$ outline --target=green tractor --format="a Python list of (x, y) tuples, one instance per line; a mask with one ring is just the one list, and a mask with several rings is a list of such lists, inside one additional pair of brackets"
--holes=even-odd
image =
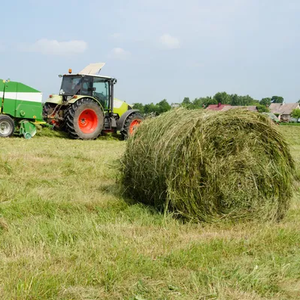
[(63, 78), (59, 95), (50, 95), (43, 107), (43, 115), (45, 120), (59, 130), (65, 130), (71, 138), (84, 140), (95, 139), (101, 134), (105, 132), (120, 132), (124, 139), (128, 138), (133, 133), (143, 119), (142, 115), (128, 104), (118, 99), (114, 98), (114, 86), (118, 80), (108, 76), (97, 75), (105, 64), (91, 64), (77, 74), (72, 74), (72, 69), (69, 70), (69, 74), (59, 76)]
[(9, 137), (16, 133), (23, 136), (28, 139), (34, 136), (36, 132), (36, 124), (40, 123), (44, 123), (42, 113), (42, 93), (35, 89), (22, 83), (8, 80), (0, 80), (0, 97), (1, 101), (0, 114), (0, 137)]

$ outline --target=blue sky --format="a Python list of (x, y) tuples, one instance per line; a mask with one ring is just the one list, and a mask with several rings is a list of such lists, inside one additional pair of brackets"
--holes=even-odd
[(276, 95), (283, 96), (286, 102), (297, 102), (300, 98), (300, 0), (188, 0), (184, 1), (172, 0), (129, 0), (125, 1), (75, 0), (17, 0), (13, 2), (7, 1), (1, 4), (2, 37), (0, 41), (0, 52), (1, 58), (0, 77), (22, 82), (42, 91), (45, 99), (48, 95), (59, 91), (60, 81), (58, 74), (67, 73), (69, 67), (78, 72), (91, 62), (106, 62), (101, 74), (117, 77), (118, 81), (114, 91), (117, 97), (128, 102), (156, 103), (165, 98), (170, 102), (181, 102), (186, 95), (192, 99), (203, 96), (211, 96), (220, 91), (244, 95), (248, 94), (256, 99)]

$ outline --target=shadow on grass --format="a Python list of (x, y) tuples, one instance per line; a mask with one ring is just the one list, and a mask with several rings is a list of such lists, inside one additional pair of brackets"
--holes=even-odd
[(36, 136), (39, 137), (50, 137), (61, 138), (65, 138), (63, 139), (69, 138), (68, 134), (66, 132), (55, 129), (49, 128), (51, 127), (37, 126), (37, 131)]
[(150, 205), (147, 205), (133, 199), (127, 196), (126, 189), (121, 183), (115, 182), (117, 183), (111, 184), (101, 184), (98, 189), (101, 193), (116, 197), (116, 198), (121, 199), (130, 207), (137, 206), (141, 208), (151, 215), (158, 215), (156, 216), (162, 215), (163, 211), (163, 210), (156, 209), (156, 208)]
[(114, 140), (123, 141), (123, 138), (121, 134), (117, 133), (103, 133), (96, 139), (99, 140)]
[[(70, 139), (70, 138), (67, 132), (53, 128), (48, 127), (44, 126), (37, 126), (37, 131), (36, 136), (41, 137), (55, 137), (59, 138)], [(106, 141), (113, 140), (123, 141), (123, 138), (121, 134), (115, 133), (103, 133), (96, 139), (98, 140), (102, 140)]]
[(99, 186), (98, 191), (105, 194), (111, 195), (118, 198), (123, 198), (124, 194), (124, 189), (121, 184), (116, 183), (114, 184), (109, 184), (103, 183)]

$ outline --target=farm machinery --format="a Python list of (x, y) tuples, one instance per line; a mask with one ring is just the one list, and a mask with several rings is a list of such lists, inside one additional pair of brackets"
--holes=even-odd
[(36, 131), (36, 124), (43, 124), (59, 130), (63, 130), (67, 132), (71, 138), (84, 140), (95, 139), (104, 132), (115, 132), (119, 131), (125, 140), (132, 134), (139, 125), (143, 118), (138, 110), (133, 109), (129, 104), (114, 97), (114, 86), (117, 81), (115, 78), (97, 75), (105, 64), (103, 63), (97, 64), (91, 64), (77, 74), (72, 74), (72, 70), (69, 70), (69, 74), (61, 75), (62, 81), (60, 91), (58, 95), (50, 95), (43, 106), (41, 92), (22, 83), (5, 80), (0, 80), (0, 97), (1, 101), (0, 114), (0, 137), (10, 137), (16, 132), (28, 139), (35, 135)]
[(43, 123), (42, 110), (42, 93), (39, 91), (19, 82), (15, 82), (8, 80), (0, 80), (0, 97), (1, 101), (0, 114), (0, 137), (9, 137), (16, 133), (18, 133), (28, 139), (35, 135), (36, 131), (36, 123)]
[(118, 82), (115, 78), (107, 76), (97, 75), (105, 64), (103, 63), (89, 65), (79, 73), (72, 74), (72, 69), (69, 70), (69, 74), (61, 75), (62, 81), (60, 90), (58, 95), (50, 95), (46, 101), (43, 108), (43, 116), (45, 120), (55, 128), (66, 131), (71, 138), (87, 140), (97, 138), (101, 133), (110, 132), (120, 132), (124, 139), (128, 138), (135, 130), (143, 119), (139, 111), (134, 109), (127, 103), (114, 98), (114, 85)]

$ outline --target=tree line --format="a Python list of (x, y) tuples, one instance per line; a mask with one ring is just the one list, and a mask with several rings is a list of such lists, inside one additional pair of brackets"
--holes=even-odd
[[(258, 111), (263, 112), (269, 112), (268, 106), (269, 107), (271, 103), (284, 103), (284, 98), (280, 96), (275, 96), (264, 98), (260, 100), (254, 100), (250, 95), (242, 96), (235, 94), (228, 94), (225, 92), (218, 92), (212, 97), (204, 97), (196, 98), (192, 100), (188, 97), (184, 97), (181, 103), (174, 104), (177, 106), (181, 106), (185, 107), (189, 109), (204, 109), (212, 104), (228, 104), (234, 106), (257, 106)], [(171, 109), (171, 106), (166, 99), (164, 99), (156, 104), (152, 103), (148, 104), (134, 103), (133, 108), (138, 109), (145, 114), (154, 114), (158, 115)]]

